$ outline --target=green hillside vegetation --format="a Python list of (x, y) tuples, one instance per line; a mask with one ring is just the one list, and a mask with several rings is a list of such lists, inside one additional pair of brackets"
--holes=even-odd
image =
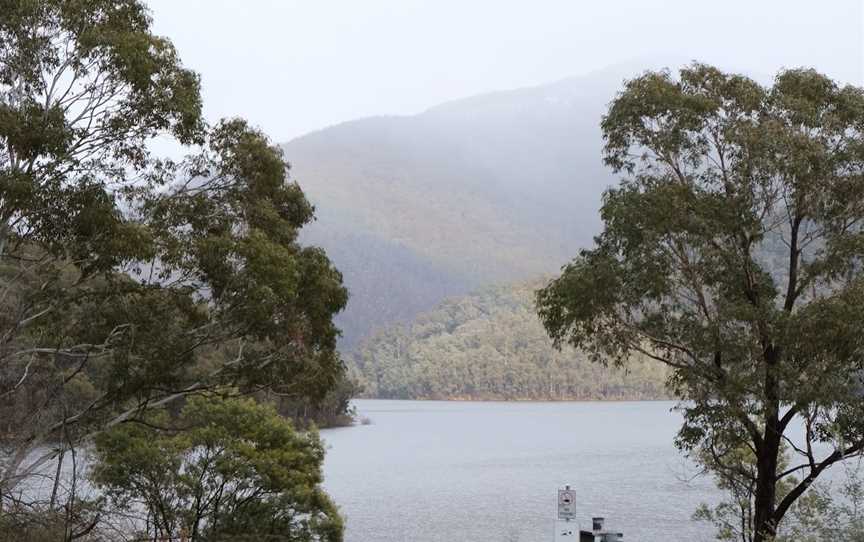
[(646, 359), (635, 359), (627, 372), (591, 363), (585, 354), (569, 348), (557, 352), (538, 320), (534, 307), (534, 292), (545, 281), (532, 281), (512, 286), (488, 287), (472, 295), (448, 299), (433, 310), (422, 314), (411, 325), (396, 325), (383, 330), (361, 345), (353, 357), (350, 369), (366, 397), (410, 399), (524, 400), (665, 399), (666, 368)]

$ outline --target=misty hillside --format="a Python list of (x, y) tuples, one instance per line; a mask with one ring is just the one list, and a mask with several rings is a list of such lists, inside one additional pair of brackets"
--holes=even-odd
[(464, 294), (486, 284), (516, 281), (556, 271), (599, 231), (598, 207), (602, 190), (614, 181), (601, 162), (600, 118), (624, 79), (638, 72), (631, 68), (616, 68), (539, 87), (483, 95), (440, 105), (416, 116), (369, 118), (348, 122), (297, 138), (284, 146), (293, 174), (317, 208), (318, 221), (304, 231), (305, 241), (322, 245), (343, 273), (352, 296), (338, 322), (344, 332), (343, 348), (350, 348), (370, 332), (396, 321), (406, 321), (449, 296)]

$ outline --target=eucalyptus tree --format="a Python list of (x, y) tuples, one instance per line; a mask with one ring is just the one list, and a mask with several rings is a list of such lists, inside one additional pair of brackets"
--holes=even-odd
[(140, 540), (165, 540), (185, 531), (188, 540), (246, 541), (277, 540), (288, 542), (342, 542), (343, 526), (336, 507), (320, 487), (324, 445), (314, 431), (299, 433), (270, 407), (247, 399), (218, 400), (193, 397), (173, 420), (163, 412), (150, 413), (147, 424), (126, 424), (97, 436), (93, 478), (113, 505), (126, 518), (140, 518), (135, 524), (139, 532), (128, 533)]
[[(781, 71), (767, 88), (748, 78), (694, 63), (674, 78), (668, 71), (648, 72), (626, 83), (602, 120), (605, 163), (624, 177), (619, 186), (606, 190), (601, 211), (604, 227), (593, 248), (582, 251), (537, 297), (539, 315), (553, 340), (588, 350), (599, 361), (624, 364), (634, 351), (671, 367), (670, 388), (680, 398), (684, 419), (676, 443), (717, 473), (750, 489), (752, 528), (744, 535), (756, 541), (769, 540), (792, 505), (827, 468), (864, 450), (864, 402), (861, 391), (864, 302), (864, 229), (864, 90), (850, 86), (842, 87), (812, 69)], [(741, 450), (750, 450), (756, 468), (741, 468)], [(795, 459), (785, 468), (780, 459), (785, 446)], [(793, 437), (803, 427), (803, 439)]]
[[(313, 218), (313, 209), (297, 184), (289, 181), (284, 156), (263, 134), (236, 118), (208, 128), (202, 120), (199, 76), (182, 65), (170, 40), (152, 34), (149, 13), (139, 0), (0, 0), (0, 426), (0, 509), (15, 503), (14, 487), (46, 470), (46, 463), (107, 428), (138, 418), (141, 412), (191, 394), (219, 388), (250, 390), (265, 388), (291, 396), (307, 397), (325, 394), (342, 372), (332, 318), (348, 298), (339, 274), (320, 249), (299, 245), (297, 231)], [(157, 158), (148, 149), (153, 137), (171, 137), (191, 153), (179, 162)]]

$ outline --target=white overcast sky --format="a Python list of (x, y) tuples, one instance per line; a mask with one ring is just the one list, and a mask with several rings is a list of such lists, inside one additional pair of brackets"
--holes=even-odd
[(639, 58), (694, 58), (731, 70), (772, 75), (780, 67), (812, 66), (843, 82), (864, 85), (864, 0), (691, 0), (685, 1), (639, 0), (149, 0), (156, 32), (172, 38), (186, 65), (201, 73), (207, 119), (213, 121), (224, 116), (241, 115), (266, 131), (275, 141), (284, 141), (322, 127), (363, 116), (416, 113), (441, 102), (484, 92), (541, 84)]

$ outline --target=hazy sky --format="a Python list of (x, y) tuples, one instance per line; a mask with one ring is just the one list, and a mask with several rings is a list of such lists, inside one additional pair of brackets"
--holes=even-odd
[(752, 0), (676, 1), (648, 0), (288, 0), (149, 0), (157, 32), (172, 38), (186, 65), (201, 73), (207, 118), (212, 121), (227, 115), (241, 115), (261, 127), (276, 141), (284, 141), (315, 129), (354, 118), (380, 114), (411, 114), (448, 100), (479, 93), (540, 84), (642, 57), (699, 59), (732, 70), (772, 74), (780, 67), (813, 66), (841, 81), (864, 84), (864, 0)]

